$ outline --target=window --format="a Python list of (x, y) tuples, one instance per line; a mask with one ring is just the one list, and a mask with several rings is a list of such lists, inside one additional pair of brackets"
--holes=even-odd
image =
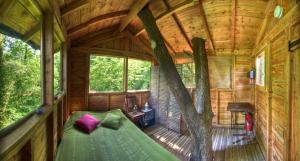
[(111, 57), (103, 56), (99, 56), (91, 55), (90, 58), (90, 74), (89, 72), (90, 80), (90, 91), (91, 93), (98, 92), (117, 92), (124, 91), (124, 58)]
[(263, 50), (256, 58), (256, 84), (260, 86), (264, 86), (265, 84), (265, 53)]
[(179, 72), (179, 76), (180, 75), (183, 82), (186, 87), (189, 88), (195, 87), (195, 67), (194, 63), (189, 63), (185, 64), (180, 64), (176, 65), (177, 69), (177, 71)]
[(232, 88), (232, 84), (231, 86), (232, 80), (232, 57), (230, 56), (211, 56), (209, 57), (208, 58), (208, 64), (209, 76), (210, 88), (224, 89), (228, 89)]
[(30, 46), (20, 40), (0, 34), (0, 129), (5, 127), (9, 125), (19, 119), (36, 109), (42, 104), (41, 99), (41, 74), (40, 55), (40, 51), (34, 49)]
[(54, 54), (54, 95), (58, 95), (62, 90), (61, 85), (62, 80), (61, 75), (62, 77), (61, 73), (62, 75), (61, 62), (62, 62), (61, 59), (61, 51), (59, 51)]
[(132, 59), (128, 59), (128, 90), (149, 90), (150, 85), (151, 71), (151, 64), (150, 62)]

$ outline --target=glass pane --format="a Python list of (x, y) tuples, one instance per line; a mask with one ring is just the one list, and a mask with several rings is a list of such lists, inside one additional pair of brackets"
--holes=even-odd
[(61, 66), (61, 53), (59, 50), (58, 52), (54, 54), (54, 95), (55, 95), (59, 94), (62, 90), (61, 87), (61, 71), (62, 73)]
[(90, 79), (90, 92), (118, 92), (123, 91), (123, 82), (124, 62), (124, 58), (109, 57), (103, 56), (96, 56), (92, 55), (90, 58), (90, 75), (89, 73)]
[(149, 90), (150, 85), (151, 71), (151, 64), (150, 62), (132, 59), (128, 59), (128, 90)]
[(19, 119), (23, 117), (30, 112), (38, 108), (41, 104), (41, 76), (40, 55), (40, 51), (34, 49), (30, 46), (20, 40), (13, 38), (0, 34), (0, 129), (5, 127), (9, 125)]

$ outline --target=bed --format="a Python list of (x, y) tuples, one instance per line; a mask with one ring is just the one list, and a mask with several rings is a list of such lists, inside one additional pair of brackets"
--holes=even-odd
[[(102, 113), (96, 112), (92, 112), (80, 111), (74, 112), (66, 122), (64, 126), (64, 132), (63, 137), (57, 151), (56, 157), (56, 161), (178, 161), (178, 158), (162, 147), (145, 134), (138, 128), (118, 109)], [(122, 121), (122, 126), (117, 130), (112, 129), (100, 126), (95, 129), (91, 134), (86, 134), (77, 129), (74, 125), (74, 122), (85, 113), (87, 113), (103, 121), (107, 113), (112, 113), (123, 116), (125, 118)]]

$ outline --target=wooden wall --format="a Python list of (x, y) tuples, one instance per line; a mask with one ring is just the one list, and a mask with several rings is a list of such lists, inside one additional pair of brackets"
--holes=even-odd
[(297, 91), (295, 82), (300, 79), (296, 79), (296, 75), (299, 63), (297, 59), (296, 52), (288, 52), (288, 41), (291, 40), (299, 39), (300, 14), (299, 3), (297, 3), (281, 20), (277, 20), (274, 26), (270, 28), (263, 38), (261, 43), (254, 49), (253, 54), (254, 58), (261, 50), (266, 50), (266, 86), (264, 87), (256, 86), (255, 95), (255, 104), (257, 117), (256, 118), (256, 127), (259, 144), (260, 144), (267, 160), (277, 161), (296, 160), (300, 160), (295, 152), (298, 147), (294, 142), (299, 134), (296, 130), (297, 128), (296, 122), (298, 121), (299, 117), (296, 109), (297, 107), (296, 95)]
[[(68, 73), (69, 71), (69, 94), (68, 96), (70, 112), (82, 110), (101, 111), (105, 111), (116, 108), (122, 108), (124, 105), (125, 97), (128, 95), (135, 95), (137, 99), (138, 105), (140, 107), (145, 104), (145, 102), (149, 101), (150, 94), (149, 91), (139, 92), (116, 92), (106, 93), (108, 92), (100, 93), (89, 93), (89, 60), (90, 54), (107, 55), (107, 52), (103, 53), (99, 52), (96, 53), (82, 52), (79, 50), (73, 50), (72, 48), (68, 51), (70, 52)], [(95, 48), (103, 50), (108, 50), (111, 52), (110, 56), (113, 56), (119, 53), (123, 53), (130, 52), (138, 54), (143, 60), (143, 55), (146, 54), (144, 50), (134, 42), (131, 38), (127, 37), (122, 37), (100, 43)], [(118, 53), (112, 53), (116, 51)]]

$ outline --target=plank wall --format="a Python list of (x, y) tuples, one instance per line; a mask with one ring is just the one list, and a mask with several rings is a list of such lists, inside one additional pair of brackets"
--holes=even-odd
[(265, 87), (256, 86), (255, 95), (255, 104), (257, 116), (256, 119), (256, 128), (258, 140), (266, 159), (270, 161), (275, 161), (300, 160), (295, 150), (300, 147), (294, 143), (299, 133), (297, 130), (297, 122), (299, 122), (299, 112), (295, 109), (297, 106), (296, 94), (299, 92), (296, 86), (300, 79), (295, 77), (299, 71), (295, 71), (299, 68), (299, 60), (297, 60), (296, 52), (289, 52), (288, 47), (288, 41), (291, 40), (299, 39), (300, 14), (299, 3), (289, 10), (281, 20), (277, 20), (271, 19), (273, 26), (270, 25), (262, 40), (252, 53), (254, 57), (262, 51), (266, 50), (266, 83)]

